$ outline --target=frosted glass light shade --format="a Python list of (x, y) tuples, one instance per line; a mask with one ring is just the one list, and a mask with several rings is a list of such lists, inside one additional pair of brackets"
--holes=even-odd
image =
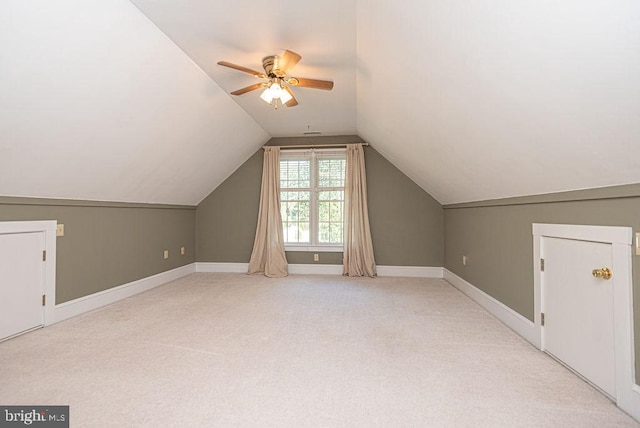
[(272, 88), (266, 88), (260, 96), (260, 98), (264, 100), (266, 103), (271, 104), (272, 101), (274, 97), (272, 92), (271, 89)]
[(275, 98), (279, 98), (281, 97), (282, 89), (279, 83), (275, 82), (270, 86), (271, 93), (274, 99)]
[(286, 103), (292, 99), (292, 95), (287, 91), (283, 89), (280, 92), (280, 99), (283, 104)]
[(278, 82), (274, 82), (266, 89), (263, 92), (260, 96), (267, 103), (271, 104), (274, 99), (279, 99), (283, 104), (287, 102), (292, 99), (291, 95), (288, 91), (284, 90)]

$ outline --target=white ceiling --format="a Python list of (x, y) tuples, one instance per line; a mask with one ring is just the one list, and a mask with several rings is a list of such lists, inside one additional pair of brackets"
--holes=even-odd
[[(309, 130), (331, 135), (358, 134), (443, 204), (640, 182), (640, 2), (633, 0), (496, 1), (360, 0), (292, 3), (280, 1), (146, 0), (87, 0), (35, 1), (7, 0), (0, 3), (0, 195), (197, 204), (271, 136), (298, 136)], [(227, 93), (256, 82), (252, 76), (216, 65), (220, 59), (260, 70), (262, 57), (288, 48), (303, 56), (292, 75), (335, 81), (334, 91), (294, 88), (300, 106), (274, 110), (259, 99), (259, 90), (236, 98)]]
[(195, 205), (203, 199), (268, 139), (269, 135), (177, 47), (127, 0), (89, 0), (41, 1), (3, 0), (0, 6), (0, 195)]
[[(358, 134), (367, 141), (443, 204), (508, 197), (640, 182), (640, 2), (620, 0), (587, 0), (533, 1), (529, 0), (367, 1), (358, 2)], [(391, 66), (381, 67), (381, 58)]]
[(318, 131), (325, 135), (351, 135), (356, 133), (356, 0), (324, 0), (320, 2), (293, 3), (281, 0), (270, 1), (266, 3), (253, 0), (238, 0), (231, 2), (204, 0), (190, 0), (177, 2), (172, 0), (131, 0), (134, 4), (182, 49), (223, 89), (228, 93), (261, 81), (248, 74), (217, 65), (218, 61), (224, 60), (262, 72), (262, 58), (269, 55), (279, 55), (286, 49), (299, 53), (303, 59), (290, 71), (292, 76), (330, 80), (334, 82), (334, 90), (328, 91), (298, 87), (292, 89), (300, 105), (291, 108), (283, 107), (276, 111), (259, 98), (260, 90), (231, 97), (273, 137), (299, 136), (308, 131)]

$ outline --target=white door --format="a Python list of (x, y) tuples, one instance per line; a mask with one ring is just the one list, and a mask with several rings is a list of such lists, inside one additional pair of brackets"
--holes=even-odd
[(593, 269), (612, 268), (612, 244), (558, 238), (544, 237), (542, 241), (541, 254), (544, 259), (544, 271), (542, 275), (542, 310), (544, 314), (543, 345), (546, 351), (567, 365), (615, 400), (616, 396), (615, 371), (614, 304), (615, 271), (609, 279), (593, 276)]
[(31, 233), (0, 234), (0, 340), (42, 326), (44, 321), (44, 309), (42, 305), (42, 296), (44, 292), (44, 264), (43, 260), (44, 238), (44, 233), (39, 232)]

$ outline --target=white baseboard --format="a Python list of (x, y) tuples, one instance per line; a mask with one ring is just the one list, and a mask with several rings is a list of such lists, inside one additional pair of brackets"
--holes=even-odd
[[(288, 270), (289, 274), (315, 274), (338, 275), (342, 275), (342, 265), (314, 264), (288, 264)], [(247, 273), (248, 269), (248, 263), (204, 262), (196, 262), (196, 272), (217, 273)]]
[(342, 275), (343, 271), (343, 266), (335, 264), (288, 264), (288, 270), (289, 274), (309, 274), (332, 275)]
[(377, 270), (378, 276), (385, 277), (411, 277), (434, 278), (443, 278), (443, 267), (438, 267), (406, 266), (377, 266)]
[(54, 322), (59, 322), (104, 306), (134, 295), (151, 289), (195, 272), (197, 267), (194, 263), (125, 284), (99, 292), (63, 303), (55, 306)]
[[(398, 266), (377, 266), (377, 272), (380, 277), (388, 277), (392, 276), (399, 277), (414, 277), (437, 278), (443, 278), (443, 267)], [(331, 275), (342, 275), (343, 269), (343, 265), (331, 264), (288, 264), (288, 272), (291, 274), (308, 274)], [(196, 265), (196, 272), (215, 272), (238, 273), (246, 273), (248, 269), (248, 263), (229, 263), (207, 262), (198, 262)]]
[(539, 330), (534, 323), (496, 299), (490, 296), (460, 277), (444, 268), (444, 279), (481, 306), (511, 329), (540, 350), (540, 334)]
[(634, 383), (630, 394), (626, 394), (624, 398), (624, 402), (621, 403), (620, 397), (618, 397), (617, 404), (622, 409), (638, 421), (640, 421), (640, 386)]
[(196, 262), (196, 272), (211, 273), (248, 273), (248, 263), (217, 262)]

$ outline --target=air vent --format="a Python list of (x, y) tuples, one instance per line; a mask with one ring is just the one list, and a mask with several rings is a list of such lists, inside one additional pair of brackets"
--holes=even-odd
[(311, 136), (316, 136), (321, 135), (321, 132), (319, 131), (309, 131), (311, 132), (306, 132), (302, 135)]

